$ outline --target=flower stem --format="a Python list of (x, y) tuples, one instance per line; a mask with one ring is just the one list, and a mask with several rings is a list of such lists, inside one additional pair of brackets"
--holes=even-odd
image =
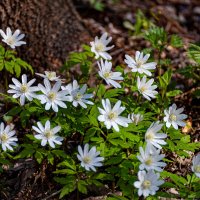
[(99, 91), (100, 86), (102, 82), (102, 80), (101, 80), (98, 85), (96, 92), (95, 91), (94, 102), (96, 100), (98, 91)]
[(159, 78), (160, 78), (162, 70), (161, 65), (161, 57), (162, 49), (160, 46), (158, 53), (158, 66), (157, 64), (158, 68), (158, 74)]

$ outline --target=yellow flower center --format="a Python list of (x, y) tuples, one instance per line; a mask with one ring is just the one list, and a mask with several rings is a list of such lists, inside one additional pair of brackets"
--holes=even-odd
[(28, 86), (26, 84), (22, 84), (20, 89), (22, 93), (26, 93), (28, 90)]
[(171, 114), (169, 118), (170, 118), (171, 121), (176, 121), (177, 120), (177, 116), (173, 114)]
[(146, 86), (142, 86), (140, 89), (140, 90), (142, 93), (146, 91), (147, 90)]
[(12, 37), (8, 38), (6, 41), (9, 45), (13, 45), (15, 42), (14, 38)]
[(54, 101), (56, 98), (56, 93), (55, 92), (51, 92), (48, 94), (48, 98), (52, 101)]
[(44, 133), (44, 134), (48, 140), (50, 138), (53, 136), (53, 132), (49, 129), (47, 129)]
[(105, 72), (104, 75), (105, 78), (109, 78), (111, 74), (109, 72)]
[(46, 72), (46, 75), (49, 80), (51, 80), (51, 79), (56, 77), (56, 73), (54, 72)]
[(200, 165), (198, 165), (194, 167), (194, 171), (197, 173), (200, 173)]
[(116, 118), (117, 116), (117, 114), (113, 112), (110, 112), (108, 115), (108, 119), (112, 120)]
[(143, 63), (140, 61), (139, 60), (136, 64), (136, 67), (139, 68), (140, 68)]
[(96, 51), (99, 52), (100, 51), (104, 51), (104, 44), (100, 42), (98, 42), (95, 46)]
[(147, 141), (148, 140), (153, 140), (154, 138), (154, 134), (152, 132), (148, 132), (150, 133), (147, 133), (145, 137)]
[(83, 159), (83, 161), (85, 164), (89, 164), (91, 162), (91, 158), (89, 156), (85, 156)]
[(149, 180), (145, 180), (142, 185), (144, 189), (149, 189), (151, 185), (151, 182)]
[(82, 94), (78, 92), (74, 98), (74, 100), (78, 101), (84, 96)]
[(152, 163), (152, 158), (150, 158), (146, 160), (145, 163), (147, 165), (151, 165)]
[(8, 136), (6, 133), (2, 133), (4, 134), (1, 134), (0, 139), (2, 142), (3, 143), (7, 141), (9, 137)]

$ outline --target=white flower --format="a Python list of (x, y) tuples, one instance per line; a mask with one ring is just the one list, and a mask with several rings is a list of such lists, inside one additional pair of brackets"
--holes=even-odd
[(137, 126), (138, 124), (138, 123), (142, 121), (144, 117), (142, 117), (144, 116), (140, 114), (136, 114), (132, 113), (133, 114), (129, 114), (128, 117), (128, 118), (132, 120), (132, 122), (136, 124)]
[(198, 155), (193, 157), (192, 163), (193, 165), (192, 166), (192, 170), (195, 174), (196, 176), (200, 178), (200, 152)]
[(137, 79), (137, 86), (139, 91), (146, 99), (151, 100), (151, 98), (156, 98), (155, 96), (158, 92), (154, 90), (158, 87), (156, 85), (152, 85), (154, 81), (154, 79), (149, 79), (151, 80), (146, 81), (146, 76), (145, 76), (140, 80), (139, 76)]
[(6, 149), (13, 150), (12, 146), (16, 146), (16, 144), (17, 146), (16, 141), (18, 141), (17, 137), (12, 137), (15, 135), (16, 131), (14, 129), (13, 131), (10, 125), (7, 125), (6, 128), (3, 122), (0, 124), (0, 143), (2, 146), (3, 151), (4, 151), (8, 150)]
[(166, 165), (166, 163), (160, 161), (166, 156), (164, 154), (160, 154), (160, 150), (158, 149), (157, 151), (153, 146), (150, 150), (149, 146), (146, 146), (145, 150), (141, 147), (139, 147), (140, 155), (137, 156), (141, 163), (139, 167), (140, 170), (142, 170), (146, 169), (147, 171), (152, 170), (153, 170), (160, 172), (164, 170), (160, 167), (165, 167)]
[(96, 151), (96, 147), (92, 147), (89, 151), (89, 144), (85, 144), (84, 147), (84, 149), (81, 148), (81, 146), (78, 146), (78, 150), (79, 154), (78, 153), (77, 157), (81, 162), (81, 166), (85, 168), (88, 171), (90, 171), (90, 167), (93, 171), (97, 172), (96, 171), (95, 167), (99, 167), (103, 165), (102, 164), (101, 162), (105, 159), (102, 157), (97, 157), (101, 154), (100, 153), (99, 151)]
[(130, 67), (132, 72), (137, 72), (141, 74), (143, 73), (149, 76), (153, 75), (152, 74), (149, 70), (155, 69), (157, 64), (157, 63), (154, 62), (146, 63), (148, 59), (150, 56), (150, 54), (146, 54), (143, 58), (143, 52), (136, 51), (135, 59), (129, 56), (130, 55), (125, 55), (125, 58), (127, 59), (124, 60), (126, 64), (127, 64), (129, 68)]
[(63, 108), (67, 108), (66, 104), (62, 101), (70, 101), (71, 103), (72, 99), (71, 96), (66, 96), (69, 92), (66, 90), (59, 91), (61, 86), (61, 81), (57, 81), (52, 88), (51, 85), (48, 79), (44, 79), (44, 83), (45, 87), (41, 84), (38, 85), (38, 87), (42, 92), (45, 95), (38, 95), (38, 97), (37, 97), (41, 102), (42, 104), (46, 104), (45, 106), (45, 110), (49, 110), (52, 106), (52, 109), (56, 112), (58, 112), (58, 106), (62, 107)]
[(63, 91), (64, 90), (67, 90), (69, 92), (70, 96), (72, 99), (72, 103), (74, 107), (77, 107), (79, 103), (83, 108), (87, 108), (87, 107), (86, 103), (87, 104), (93, 105), (94, 103), (88, 100), (89, 99), (93, 97), (93, 94), (85, 94), (87, 87), (87, 86), (88, 85), (84, 84), (81, 89), (77, 82), (78, 81), (74, 80), (73, 83), (71, 83), (66, 86), (62, 86)]
[(159, 186), (163, 184), (164, 182), (163, 180), (159, 180), (160, 174), (158, 173), (156, 173), (152, 170), (151, 170), (147, 172), (145, 171), (139, 171), (138, 173), (138, 177), (139, 181), (134, 182), (134, 185), (137, 189), (138, 187), (138, 195), (140, 196), (144, 195), (142, 196), (146, 197), (150, 195), (155, 195), (158, 190), (159, 190)]
[(42, 146), (45, 146), (47, 143), (48, 142), (51, 147), (54, 148), (55, 148), (55, 144), (54, 143), (58, 144), (59, 145), (63, 144), (60, 142), (64, 139), (63, 138), (55, 134), (60, 131), (61, 127), (59, 126), (57, 126), (51, 129), (50, 122), (51, 121), (47, 120), (44, 127), (41, 123), (42, 122), (37, 122), (37, 126), (39, 127), (33, 126), (31, 127), (38, 133), (40, 134), (35, 135), (33, 136), (37, 139), (42, 140), (41, 143)]
[(112, 37), (107, 38), (108, 34), (106, 33), (105, 33), (101, 36), (100, 40), (96, 35), (95, 40), (96, 41), (90, 42), (91, 48), (91, 50), (94, 54), (95, 52), (95, 57), (97, 60), (100, 56), (101, 57), (107, 60), (111, 60), (113, 58), (106, 52), (109, 50), (113, 48), (115, 46), (113, 45), (108, 47), (107, 48), (108, 42), (109, 44), (112, 39)]
[(99, 70), (101, 71), (98, 71), (99, 75), (105, 80), (108, 85), (112, 85), (116, 88), (121, 88), (121, 85), (114, 80), (123, 80), (122, 73), (120, 72), (112, 72), (111, 70), (112, 66), (112, 62), (108, 62), (106, 59), (104, 63), (102, 59), (101, 60), (101, 65), (98, 61)]
[(75, 90), (80, 88), (80, 87), (75, 79), (72, 83), (70, 83), (66, 86), (61, 86), (61, 89), (64, 90), (68, 90), (69, 94), (72, 95), (72, 92)]
[(167, 137), (167, 135), (162, 133), (158, 133), (158, 131), (160, 131), (163, 125), (164, 124), (159, 124), (159, 121), (156, 122), (151, 124), (149, 128), (147, 130), (145, 134), (145, 141), (146, 141), (148, 146), (151, 147), (152, 145), (159, 149), (161, 149), (163, 148), (159, 145), (165, 145), (166, 143), (163, 139)]
[(17, 29), (14, 33), (13, 35), (12, 32), (10, 28), (8, 27), (7, 26), (6, 33), (3, 33), (5, 32), (1, 29), (0, 28), (0, 33), (3, 38), (2, 41), (6, 43), (8, 45), (13, 49), (15, 49), (16, 46), (20, 46), (24, 44), (26, 44), (26, 42), (24, 41), (19, 41), (24, 38), (25, 35), (24, 34), (20, 34), (20, 30)]
[(35, 96), (36, 98), (36, 94), (34, 92), (38, 91), (39, 90), (38, 87), (35, 86), (31, 87), (31, 86), (35, 81), (37, 79), (34, 79), (30, 80), (27, 84), (27, 75), (23, 74), (22, 77), (22, 83), (20, 83), (17, 79), (13, 78), (12, 79), (12, 80), (15, 85), (10, 84), (9, 86), (11, 89), (6, 92), (10, 93), (14, 93), (13, 98), (19, 98), (20, 96), (20, 104), (23, 105), (25, 104), (25, 98), (26, 98), (30, 101), (32, 101)]
[(50, 81), (59, 81), (60, 80), (58, 75), (58, 77), (57, 78), (56, 73), (57, 72), (51, 71), (45, 71), (45, 74), (37, 73), (36, 74), (44, 78), (46, 78)]
[(187, 115), (183, 114), (181, 114), (183, 111), (184, 110), (183, 107), (178, 109), (177, 108), (176, 104), (172, 104), (174, 105), (170, 106), (168, 110), (164, 110), (165, 115), (164, 120), (166, 122), (166, 126), (169, 128), (171, 125), (176, 129), (178, 129), (178, 125), (182, 127), (184, 127), (186, 124), (183, 120), (187, 118)]
[(121, 101), (117, 101), (117, 102), (113, 108), (111, 108), (110, 100), (108, 99), (104, 100), (103, 98), (102, 100), (102, 104), (104, 109), (98, 107), (99, 111), (101, 115), (98, 116), (98, 120), (101, 122), (105, 122), (104, 123), (107, 129), (111, 129), (109, 128), (113, 127), (115, 131), (119, 132), (119, 126), (117, 125), (120, 125), (124, 127), (128, 127), (128, 123), (132, 122), (131, 121), (130, 119), (120, 116), (119, 116), (125, 109), (125, 107), (121, 107)]

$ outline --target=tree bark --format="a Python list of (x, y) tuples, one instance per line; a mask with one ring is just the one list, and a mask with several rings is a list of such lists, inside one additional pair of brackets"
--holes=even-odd
[(69, 52), (78, 48), (81, 42), (85, 42), (88, 37), (88, 33), (82, 24), (80, 18), (73, 5), (71, 0), (4, 0), (0, 2), (0, 23), (1, 29), (6, 30), (6, 27), (10, 27), (12, 31), (19, 29), (26, 35), (24, 39), (28, 44), (16, 48), (20, 57), (25, 60), (34, 67), (39, 67), (52, 68), (57, 67), (62, 65), (66, 58)]

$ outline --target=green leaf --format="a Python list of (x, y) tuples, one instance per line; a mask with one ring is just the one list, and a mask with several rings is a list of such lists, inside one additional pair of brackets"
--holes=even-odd
[(200, 46), (194, 44), (190, 44), (190, 46), (188, 52), (189, 57), (193, 59), (196, 63), (200, 64)]
[(172, 70), (170, 69), (166, 71), (163, 76), (159, 77), (159, 80), (161, 88), (165, 88), (163, 89), (167, 88), (167, 87), (169, 84), (171, 80), (172, 72)]
[(98, 173), (96, 174), (92, 177), (93, 179), (106, 180), (113, 180), (113, 176), (110, 174), (102, 173)]
[(76, 166), (74, 161), (70, 158), (70, 160), (68, 157), (68, 159), (64, 161), (61, 163), (60, 162), (58, 166), (65, 166), (75, 171), (76, 171)]
[(54, 164), (54, 157), (49, 151), (47, 154), (47, 158), (48, 162), (52, 165)]
[(8, 111), (6, 115), (10, 116), (14, 116), (20, 113), (22, 109), (21, 107), (13, 107), (12, 109)]
[(52, 152), (55, 156), (65, 158), (67, 158), (67, 154), (62, 150), (52, 150)]
[(99, 98), (100, 100), (102, 98), (106, 91), (105, 85), (101, 84), (100, 85), (98, 89), (97, 94), (97, 95)]
[(63, 197), (76, 189), (76, 177), (74, 176), (68, 176), (64, 178), (60, 178), (56, 177), (54, 179), (58, 182), (62, 184), (64, 184), (64, 186), (61, 191), (59, 198), (60, 199)]
[(19, 66), (16, 62), (14, 65), (14, 70), (16, 74), (17, 77), (19, 77), (21, 73), (21, 69), (20, 64)]
[(43, 159), (43, 155), (38, 151), (36, 151), (34, 155), (36, 159), (39, 164), (41, 163)]
[(73, 185), (69, 184), (70, 185), (65, 185), (62, 189), (60, 194), (59, 199), (63, 198), (64, 196), (75, 190), (75, 187)]
[(13, 68), (14, 67), (12, 63), (10, 62), (5, 62), (5, 69), (12, 74), (14, 73)]
[(25, 149), (21, 151), (18, 155), (14, 157), (14, 159), (25, 158), (31, 157), (35, 152), (35, 150), (31, 148), (25, 148)]
[(72, 174), (70, 175), (75, 174), (76, 174), (76, 172), (70, 169), (59, 169), (61, 170), (57, 170), (52, 173), (59, 174)]
[(182, 188), (183, 186), (187, 184), (187, 180), (184, 178), (178, 175), (165, 171), (161, 172), (162, 177), (165, 178), (170, 177), (171, 180), (178, 186)]
[(87, 186), (86, 188), (87, 184), (85, 181), (81, 180), (79, 180), (78, 183), (78, 189), (81, 193), (86, 194), (87, 194)]
[(181, 37), (177, 35), (175, 35), (175, 34), (171, 36), (170, 43), (173, 47), (175, 47), (179, 48), (183, 46), (183, 42)]
[(124, 91), (123, 89), (111, 89), (107, 91), (106, 92), (104, 96), (104, 98), (111, 98), (116, 97), (125, 92)]
[(173, 97), (178, 95), (182, 93), (182, 91), (180, 90), (173, 90), (166, 93), (167, 98), (168, 97)]
[(1, 72), (4, 68), (4, 62), (3, 58), (0, 57), (0, 70)]
[(182, 137), (180, 141), (184, 143), (189, 143), (190, 141), (190, 135), (185, 135), (187, 136)]
[(163, 48), (165, 45), (167, 41), (167, 34), (163, 28), (157, 27), (156, 26), (148, 30), (145, 35), (145, 39), (149, 41), (152, 45), (154, 48), (159, 49)]

